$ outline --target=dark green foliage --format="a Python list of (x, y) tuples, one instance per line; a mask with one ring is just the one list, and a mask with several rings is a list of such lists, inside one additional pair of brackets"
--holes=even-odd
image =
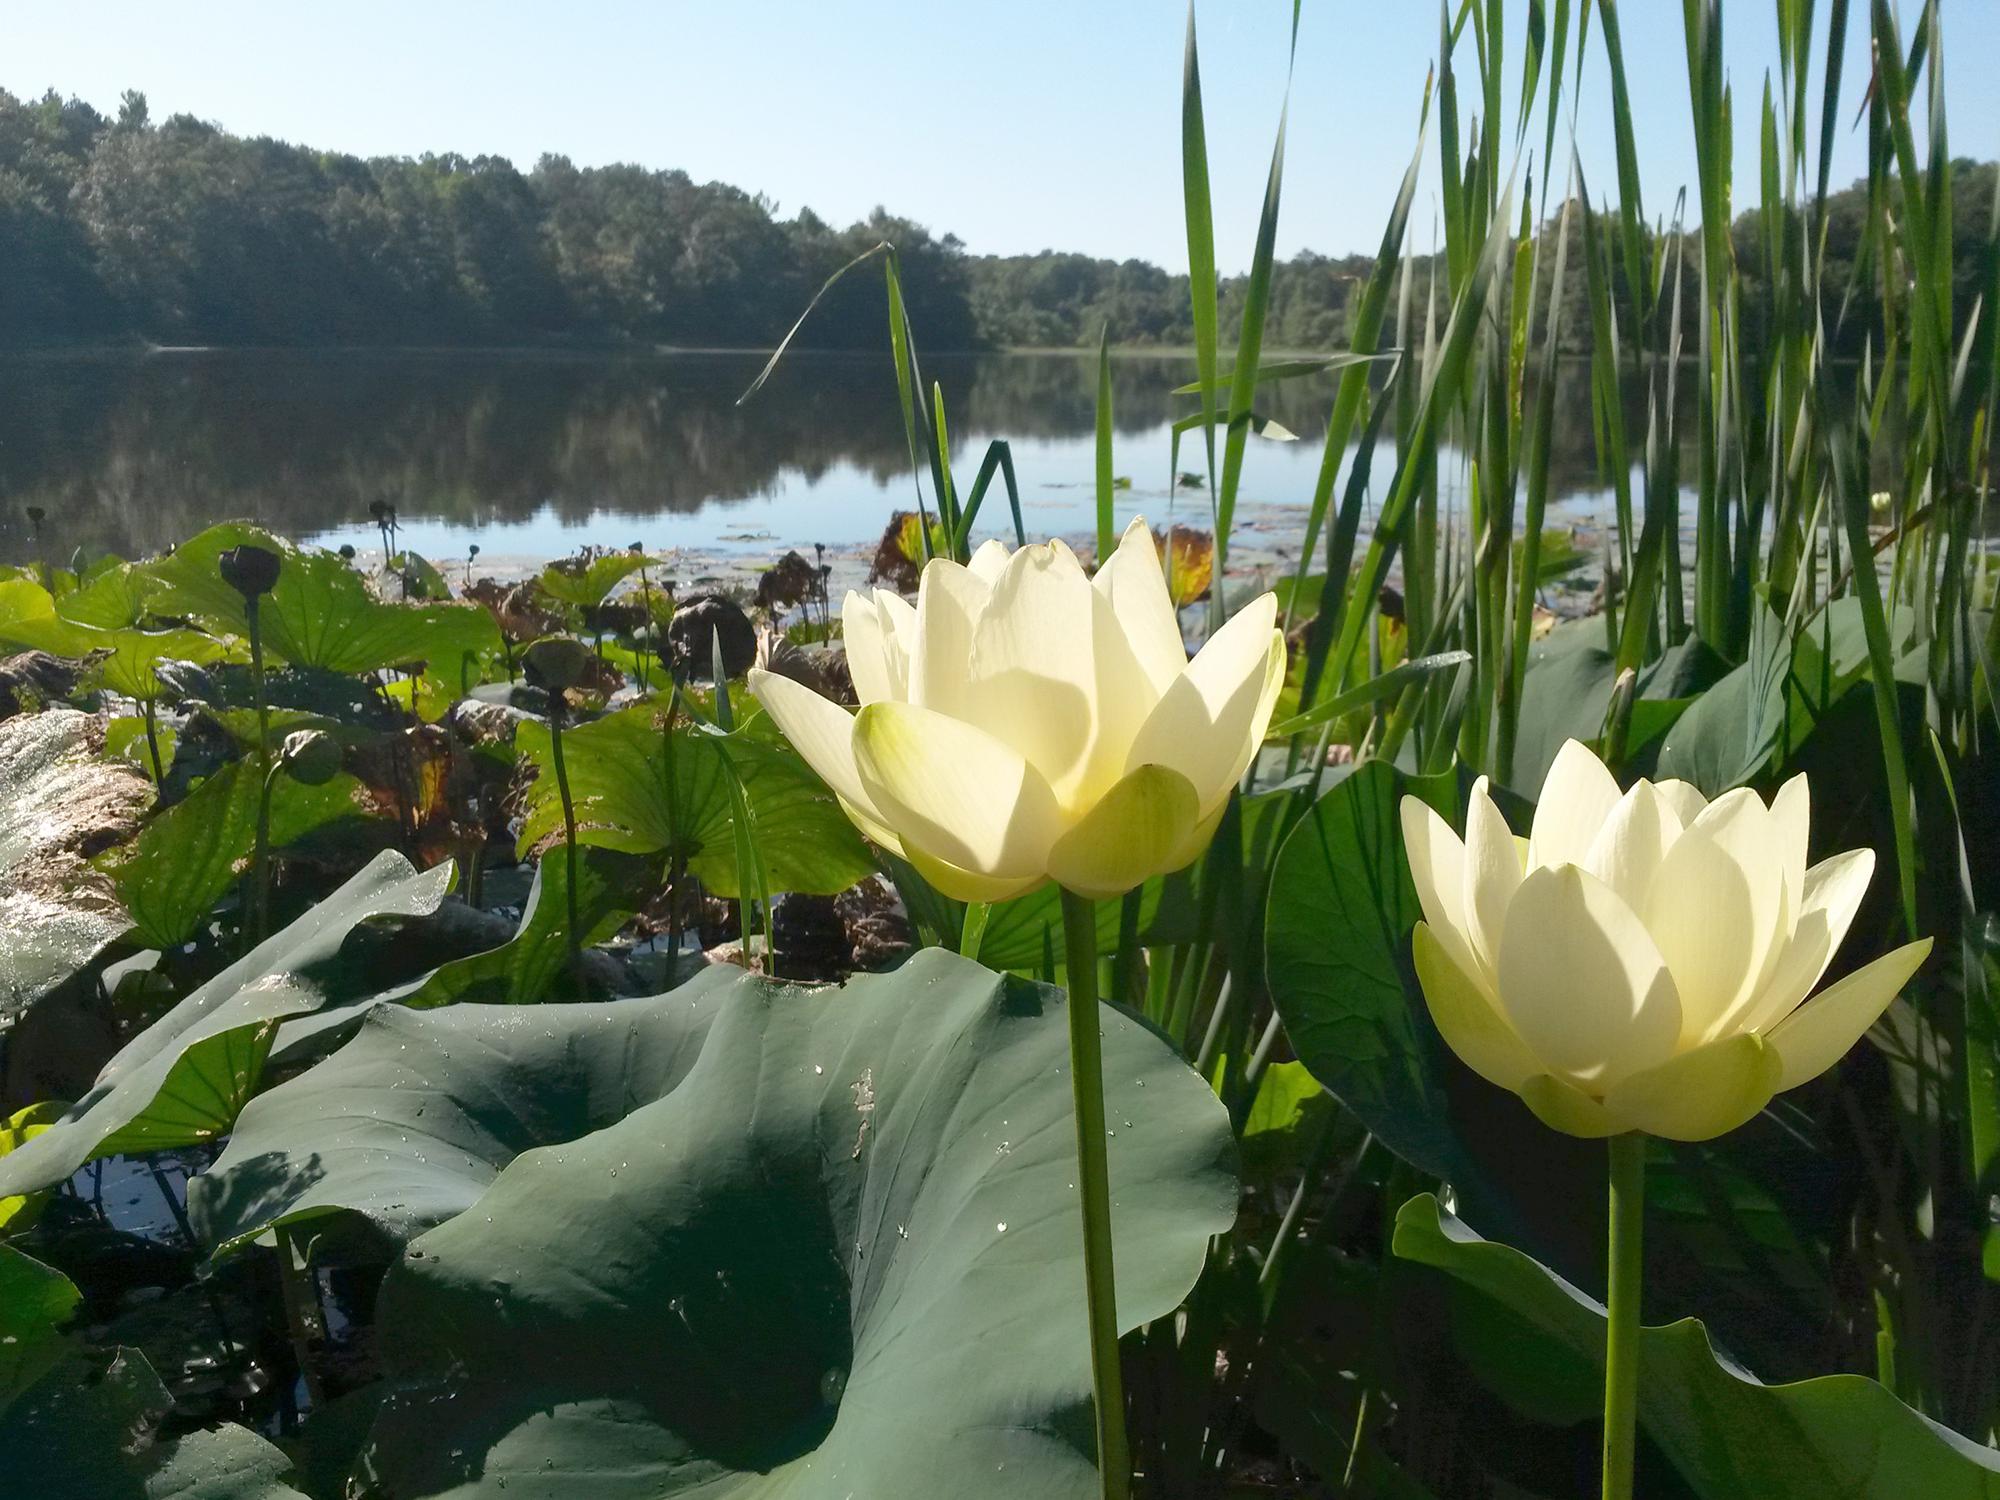
[[(1185, 347), (1195, 343), (1187, 279), (1141, 259), (1111, 260), (1048, 249), (1031, 255), (967, 256), (958, 240), (882, 211), (840, 230), (805, 208), (786, 221), (762, 195), (631, 164), (585, 169), (549, 154), (524, 173), (503, 157), (444, 154), (366, 160), (263, 138), (241, 139), (187, 115), (109, 119), (78, 99), (0, 97), (0, 347), (141, 337), (164, 343), (343, 344), (616, 342), (745, 347), (773, 345), (810, 295), (838, 267), (883, 238), (897, 244), (908, 316), (933, 351), (995, 346), (1087, 347), (1108, 324), (1114, 343)], [(1262, 334), (1268, 350), (1346, 347), (1375, 256), (1305, 251), (1273, 266)], [(1827, 197), (1825, 284), (1855, 299), (1829, 333), (1831, 352), (1855, 356), (1878, 319), (1875, 289), (1854, 274), (1869, 207), (1860, 186)], [(1954, 162), (1954, 314), (1963, 320), (1980, 292), (1992, 170)], [(879, 348), (883, 307), (871, 277), (833, 288), (799, 337), (806, 347)], [(1747, 347), (1771, 316), (1754, 210), (1733, 224)], [(1581, 275), (1567, 283), (1563, 350), (1588, 353), (1590, 325)], [(1226, 338), (1242, 320), (1248, 279), (1223, 278), (1218, 312)], [(1684, 257), (1690, 337), (1696, 327), (1698, 258)], [(1411, 258), (1419, 277), (1432, 273), (1429, 256)]]
[[(878, 210), (864, 223), (837, 230), (807, 210), (781, 221), (769, 200), (720, 183), (698, 184), (685, 173), (628, 166), (583, 169), (549, 155), (525, 173), (502, 157), (445, 154), (366, 160), (265, 138), (243, 139), (184, 114), (153, 124), (141, 109), (113, 123), (86, 104), (50, 93), (33, 102), (0, 96), (0, 346), (140, 337), (163, 343), (310, 344), (629, 342), (748, 346), (773, 343), (810, 288), (857, 251), (887, 237), (900, 246), (912, 316), (942, 348), (974, 342), (959, 242)], [(872, 347), (880, 340), (880, 294), (858, 288), (831, 299), (804, 338), (821, 347)]]

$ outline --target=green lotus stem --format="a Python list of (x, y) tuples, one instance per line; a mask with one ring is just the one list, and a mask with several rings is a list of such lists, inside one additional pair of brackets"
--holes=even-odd
[[(639, 571), (642, 593), (644, 616), (641, 628), (647, 632), (647, 640), (651, 640), (653, 616), (649, 581), (646, 568), (642, 566)], [(650, 692), (648, 650), (641, 649), (636, 652), (636, 667), (641, 693)]]
[(1092, 1366), (1098, 1463), (1104, 1500), (1128, 1500), (1131, 1471), (1119, 1358), (1098, 995), (1096, 922), (1093, 901), (1064, 889), (1061, 895), (1065, 939), (1070, 1051)]
[(683, 894), (679, 885), (685, 877), (685, 856), (681, 846), (675, 744), (675, 724), (678, 708), (678, 683), (669, 678), (668, 695), (663, 720), (663, 776), (668, 819), (669, 858), (667, 864), (669, 949), (672, 963), (678, 963), (683, 937), (681, 915)]
[(269, 760), (269, 733), (265, 670), (261, 633), (259, 601), (256, 596), (246, 597), (246, 620), (252, 670), (253, 689), (258, 722), (258, 744), (260, 760), (267, 765)]
[(553, 763), (563, 813), (565, 836), (567, 939), (572, 975), (580, 971), (581, 941), (578, 912), (577, 857), (576, 821), (562, 743), (560, 694), (553, 703), (549, 720)]
[(273, 787), (283, 767), (272, 764), (263, 772), (258, 807), (252, 869), (253, 886), (250, 915), (252, 947), (260, 943), (269, 935), (269, 906), (270, 892), (269, 869), (270, 807)]
[(962, 923), (958, 950), (961, 956), (976, 960), (983, 942), (983, 938), (991, 910), (989, 902), (969, 902), (966, 907), (965, 915)]
[(1121, 900), (1118, 946), (1113, 966), (1112, 999), (1120, 1003), (1130, 1003), (1142, 947), (1138, 940), (1143, 889), (1135, 885)]
[(258, 596), (246, 595), (245, 609), (258, 728), (257, 762), (261, 785), (255, 847), (253, 857), (253, 888), (250, 947), (260, 943), (268, 934), (269, 878), (268, 859), (270, 795), (275, 771), (271, 757), (265, 672)]
[(144, 716), (146, 735), (156, 787), (160, 786), (164, 779), (163, 765), (157, 735), (156, 699), (149, 697), (144, 702)]
[(1632, 1500), (1636, 1436), (1636, 1412), (1639, 1365), (1638, 1341), (1642, 1274), (1642, 1235), (1646, 1137), (1636, 1131), (1609, 1139), (1609, 1250), (1602, 1489), (1603, 1500)]

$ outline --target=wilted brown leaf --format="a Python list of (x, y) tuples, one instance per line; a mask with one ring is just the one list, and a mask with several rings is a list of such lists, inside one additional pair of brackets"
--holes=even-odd
[(1205, 596), (1211, 585), (1213, 574), (1214, 547), (1212, 534), (1176, 524), (1163, 536), (1155, 532), (1156, 542), (1162, 549), (1169, 592), (1176, 608), (1184, 608)]
[(503, 633), (515, 643), (524, 643), (561, 630), (565, 626), (560, 612), (530, 582), (509, 586), (489, 577), (468, 584), (462, 591), (463, 596), (484, 606), (492, 615)]

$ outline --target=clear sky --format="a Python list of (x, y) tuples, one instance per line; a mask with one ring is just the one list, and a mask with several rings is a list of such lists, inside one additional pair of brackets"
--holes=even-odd
[[(146, 91), (155, 120), (185, 110), (234, 130), (362, 154), (500, 153), (527, 169), (541, 152), (564, 153), (581, 166), (628, 160), (727, 181), (845, 224), (880, 203), (988, 253), (1060, 248), (1184, 267), (1178, 117), (1185, 6), (1178, 0), (576, 0), (559, 5), (503, 0), (351, 0), (318, 5), (102, 0), (89, 6), (11, 4), (0, 9), (0, 85), (20, 95), (53, 87), (113, 112), (122, 88)], [(1412, 148), (1423, 81), (1438, 44), (1438, 9), (1429, 0), (1305, 0), (1278, 252), (1372, 250)], [(1199, 18), (1220, 264), (1239, 270), (1248, 259), (1283, 83), (1290, 0), (1201, 0)], [(1678, 0), (1624, 0), (1622, 11), (1646, 209), (1659, 216), (1694, 173)], [(1980, 83), (1980, 66), (2000, 52), (2000, 2), (1944, 0), (1948, 109), (1955, 155), (2000, 156), (2000, 96)], [(1736, 93), (1738, 210), (1757, 193), (1757, 100), (1777, 54), (1771, 0), (1730, 0), (1727, 55)], [(1608, 71), (1593, 24), (1576, 132), (1595, 195), (1613, 191)], [(1841, 185), (1862, 172), (1862, 137), (1848, 128), (1866, 81), (1865, 0), (1854, 6), (1834, 175)], [(1525, 6), (1509, 0), (1508, 91), (1517, 89)], [(1426, 186), (1411, 223), (1419, 247), (1432, 241), (1436, 200)], [(1459, 48), (1461, 76), (1475, 70), (1469, 31)]]

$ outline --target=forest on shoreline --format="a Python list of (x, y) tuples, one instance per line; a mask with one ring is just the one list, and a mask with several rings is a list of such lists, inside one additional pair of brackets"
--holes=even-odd
[[(185, 113), (155, 122), (143, 94), (129, 90), (116, 117), (52, 90), (35, 101), (0, 95), (0, 350), (103, 345), (769, 348), (832, 273), (880, 240), (897, 245), (905, 301), (919, 340), (929, 350), (1090, 347), (1106, 328), (1114, 345), (1175, 349), (1193, 343), (1187, 278), (1140, 259), (1112, 260), (1053, 250), (1013, 256), (972, 255), (958, 239), (883, 210), (841, 229), (804, 207), (787, 218), (762, 194), (634, 165), (582, 168), (549, 154), (524, 173), (503, 157), (447, 154), (368, 159), (231, 133)], [(1264, 347), (1327, 351), (1348, 345), (1353, 304), (1375, 263), (1372, 255), (1304, 252), (1274, 265)], [(1824, 284), (1847, 292), (1829, 331), (1835, 356), (1855, 356), (1877, 319), (1879, 267), (1854, 274), (1869, 198), (1858, 186), (1828, 196)], [(835, 285), (799, 335), (802, 347), (877, 350), (883, 343), (881, 290), (873, 276)], [(1993, 194), (1993, 167), (1955, 163), (1955, 299), (1962, 318), (1977, 298)], [(1748, 348), (1765, 314), (1757, 208), (1734, 223)], [(1587, 353), (1586, 278), (1569, 278), (1563, 342)], [(1224, 278), (1220, 291), (1224, 326), (1239, 319), (1248, 278)], [(1431, 293), (1432, 258), (1407, 258), (1418, 308)], [(1682, 258), (1690, 338), (1699, 301), (1694, 253)]]

